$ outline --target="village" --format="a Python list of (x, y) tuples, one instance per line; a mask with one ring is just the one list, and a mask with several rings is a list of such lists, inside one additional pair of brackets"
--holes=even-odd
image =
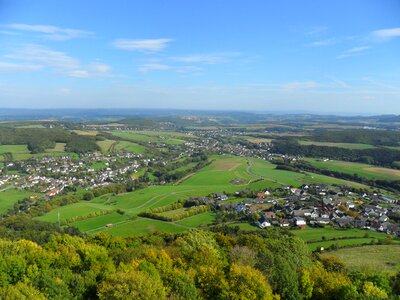
[[(249, 219), (256, 217), (254, 224), (260, 228), (267, 229), (274, 226), (295, 229), (304, 229), (306, 225), (317, 227), (331, 226), (344, 229), (349, 228), (356, 228), (386, 233), (400, 236), (400, 206), (395, 201), (381, 194), (351, 191), (345, 188), (326, 185), (304, 185), (300, 188), (285, 186), (275, 191), (260, 191), (254, 199), (243, 199), (240, 203), (231, 199), (229, 195), (217, 193), (213, 194), (208, 197), (192, 197), (192, 200), (199, 200), (206, 204), (213, 204), (218, 210), (234, 212)], [(240, 197), (242, 192), (237, 192), (231, 197)], [(273, 196), (279, 194), (278, 198)]]

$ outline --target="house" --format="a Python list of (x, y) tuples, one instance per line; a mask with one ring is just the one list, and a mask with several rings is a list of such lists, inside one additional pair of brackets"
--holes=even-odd
[(224, 194), (219, 193), (215, 193), (214, 196), (214, 197), (216, 200), (220, 200), (223, 201), (228, 199), (228, 196)]
[(246, 212), (248, 209), (248, 207), (242, 204), (240, 204), (235, 207), (235, 212)]
[(271, 225), (271, 224), (269, 220), (263, 216), (264, 217), (262, 217), (258, 220), (257, 224), (260, 228), (264, 228), (272, 226)]
[(288, 220), (284, 219), (283, 219), (279, 222), (279, 226), (282, 227), (287, 227), (291, 224), (290, 223)]
[(306, 225), (306, 221), (302, 218), (300, 217), (296, 217), (292, 220), (294, 220), (294, 225), (301, 227), (304, 227)]

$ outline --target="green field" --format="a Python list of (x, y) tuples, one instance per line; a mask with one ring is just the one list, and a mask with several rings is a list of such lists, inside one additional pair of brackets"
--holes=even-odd
[(0, 145), (0, 155), (6, 153), (12, 153), (14, 157), (15, 154), (28, 154), (30, 153), (27, 147), (27, 145)]
[(336, 256), (345, 262), (349, 267), (363, 271), (382, 272), (389, 272), (394, 274), (400, 271), (400, 245), (396, 244), (397, 245), (373, 245), (360, 247), (340, 249), (335, 251), (323, 254), (329, 256)]
[(100, 148), (102, 153), (106, 153), (110, 152), (113, 145), (117, 143), (116, 141), (112, 140), (105, 140), (101, 141), (98, 141), (96, 142), (97, 144)]
[(350, 174), (357, 174), (361, 177), (374, 180), (374, 179), (393, 180), (400, 180), (400, 170), (396, 170), (387, 168), (378, 167), (366, 164), (348, 162), (342, 161), (330, 160), (325, 162), (321, 160), (316, 159), (306, 158), (305, 160), (317, 168), (330, 170)]
[(113, 225), (113, 228), (108, 228), (102, 229), (112, 235), (121, 236), (123, 237), (140, 235), (158, 231), (170, 233), (178, 233), (183, 232), (192, 228), (185, 226), (169, 222), (159, 221), (160, 220), (149, 219), (138, 217), (137, 219), (128, 221)]
[(304, 145), (311, 145), (320, 146), (335, 147), (349, 149), (357, 149), (355, 150), (362, 149), (368, 149), (375, 148), (375, 146), (367, 144), (351, 143), (341, 143), (327, 142), (307, 141), (301, 140), (300, 139), (299, 144)]
[(114, 149), (116, 151), (131, 152), (135, 153), (142, 154), (146, 152), (146, 148), (143, 146), (136, 143), (125, 141), (118, 141)]
[(46, 149), (47, 154), (48, 153), (59, 152), (65, 152), (65, 149), (66, 143), (56, 143), (55, 147), (50, 149)]
[(186, 226), (191, 227), (205, 226), (211, 224), (215, 218), (216, 214), (213, 212), (207, 212), (192, 216), (176, 222), (174, 223)]
[[(341, 183), (346, 182), (315, 174), (304, 174), (287, 171), (276, 170), (275, 165), (263, 160), (224, 155), (220, 156), (213, 156), (214, 162), (188, 177), (178, 184), (152, 186), (132, 192), (119, 195), (104, 195), (89, 201), (80, 202), (66, 206), (60, 209), (62, 219), (67, 219), (76, 216), (86, 215), (97, 210), (112, 209), (121, 209), (131, 216), (135, 216), (147, 209), (167, 205), (191, 196), (207, 196), (212, 193), (231, 193), (244, 189), (260, 190), (278, 187), (284, 184), (299, 186), (308, 181), (325, 181), (329, 183)], [(76, 225), (82, 230), (93, 232), (106, 230), (113, 234), (117, 234), (123, 231), (121, 227), (128, 227), (127, 232), (134, 234), (137, 227), (137, 233), (142, 233), (147, 227), (138, 224), (136, 220), (126, 220), (117, 226), (108, 229), (104, 228), (105, 221), (100, 221), (106, 216), (100, 216), (83, 221)], [(176, 228), (177, 232), (213, 221), (210, 213), (195, 216), (173, 223), (158, 221), (153, 227), (162, 228), (161, 224), (166, 223), (165, 227), (170, 231)], [(57, 222), (57, 210), (53, 210), (44, 216), (39, 217), (40, 221)], [(231, 179), (242, 179), (241, 184), (233, 184)], [(153, 222), (146, 219), (146, 224)], [(129, 227), (132, 222), (135, 226)]]
[(333, 245), (344, 246), (355, 246), (371, 242), (375, 242), (379, 239), (385, 239), (386, 235), (382, 233), (370, 231), (359, 229), (336, 229), (331, 227), (319, 228), (307, 227), (303, 230), (296, 230), (290, 231), (294, 234), (305, 241), (307, 244), (308, 248), (312, 251), (316, 250), (320, 247), (328, 248)]
[(181, 144), (185, 143), (185, 139), (181, 139), (188, 136), (180, 133), (171, 132), (155, 131), (113, 131), (112, 134), (123, 139), (131, 141), (158, 143), (170, 144), (172, 145), (177, 144)]
[[(113, 208), (112, 206), (87, 201), (83, 201), (60, 207), (59, 212), (60, 210), (60, 220), (63, 221), (78, 216), (85, 216), (93, 212), (98, 211), (105, 210), (109, 210)], [(42, 221), (53, 222), (57, 222), (58, 218), (58, 209), (55, 209), (42, 216), (35, 218)]]
[(11, 189), (5, 189), (6, 187), (4, 186), (0, 188), (0, 213), (5, 213), (10, 209), (11, 209), (16, 202), (25, 198), (35, 194), (31, 192), (23, 190)]

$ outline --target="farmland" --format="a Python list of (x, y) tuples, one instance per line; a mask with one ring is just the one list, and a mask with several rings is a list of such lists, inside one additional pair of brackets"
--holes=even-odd
[[(348, 183), (321, 175), (296, 173), (288, 171), (276, 170), (275, 165), (263, 160), (229, 156), (213, 156), (210, 164), (176, 185), (152, 186), (129, 193), (118, 195), (105, 195), (91, 200), (72, 204), (60, 208), (61, 221), (76, 216), (83, 216), (101, 210), (120, 209), (130, 216), (135, 216), (147, 209), (166, 205), (191, 196), (206, 196), (214, 192), (229, 193), (245, 188), (256, 190), (268, 188), (274, 188), (284, 184), (299, 186), (308, 181), (328, 181), (340, 183)], [(144, 232), (150, 223), (155, 228), (163, 228), (161, 221), (146, 220), (145, 225), (140, 224), (135, 220), (128, 220), (126, 216), (116, 216), (119, 221), (124, 220), (124, 222), (110, 229), (103, 228), (106, 224), (111, 222), (109, 215), (93, 217), (73, 224), (84, 231), (93, 232), (105, 230), (112, 234), (117, 234), (123, 232), (122, 227), (127, 229), (130, 234), (134, 234), (137, 227), (137, 233)], [(204, 213), (176, 222), (165, 225), (169, 233), (175, 229), (178, 233), (185, 229), (207, 224), (211, 222), (214, 217), (214, 213)], [(42, 221), (57, 222), (57, 210), (53, 210), (47, 214), (37, 218)], [(232, 184), (232, 179), (241, 179), (242, 184)]]
[(397, 180), (400, 179), (400, 171), (392, 169), (372, 166), (367, 164), (356, 163), (332, 160), (326, 161), (308, 158), (305, 160), (317, 168), (325, 169), (350, 174), (356, 174), (362, 177), (369, 179)]
[(368, 149), (375, 148), (375, 146), (367, 144), (353, 143), (339, 143), (329, 142), (325, 142), (309, 141), (301, 140), (298, 142), (302, 145), (313, 145), (318, 146), (335, 147), (349, 149)]

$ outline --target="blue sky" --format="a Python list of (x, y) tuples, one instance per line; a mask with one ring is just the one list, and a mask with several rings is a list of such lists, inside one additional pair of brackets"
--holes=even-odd
[(298, 111), (342, 113), (400, 113), (400, 0), (354, 0), (316, 1), (218, 0), (188, 1), (181, 0), (147, 1), (98, 1), (91, 0), (43, 1), (0, 0), (0, 107), (51, 108), (73, 107), (80, 108), (102, 108), (119, 107), (252, 110), (267, 111)]

